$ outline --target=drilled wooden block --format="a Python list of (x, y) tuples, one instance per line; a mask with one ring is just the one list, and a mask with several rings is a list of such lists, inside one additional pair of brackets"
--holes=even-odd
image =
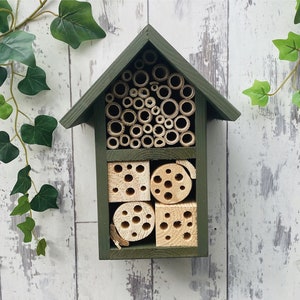
[(192, 247), (197, 246), (197, 206), (196, 202), (186, 202), (184, 203), (167, 205), (160, 203), (155, 203), (156, 223), (156, 247), (166, 247), (177, 246)]
[(109, 202), (117, 202), (140, 201), (150, 201), (150, 172), (149, 161), (138, 162), (124, 162), (108, 163), (108, 186)]
[(151, 205), (145, 202), (127, 202), (129, 203), (124, 203), (118, 207), (113, 216), (113, 222), (120, 236), (124, 239), (128, 241), (138, 241), (143, 239), (149, 235), (153, 231), (155, 222), (155, 216), (154, 211)]

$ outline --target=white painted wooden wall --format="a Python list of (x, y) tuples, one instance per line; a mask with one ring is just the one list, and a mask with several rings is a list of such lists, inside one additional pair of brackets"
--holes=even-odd
[[(291, 64), (277, 59), (277, 51), (270, 41), (277, 38), (285, 38), (290, 30), (299, 32), (299, 26), (293, 26), (295, 0), (91, 0), (95, 18), (108, 34), (102, 41), (85, 43), (76, 51), (51, 38), (48, 32), (51, 17), (43, 17), (28, 28), (37, 35), (35, 46), (38, 64), (46, 70), (51, 91), (43, 93), (33, 99), (25, 97), (21, 107), (34, 118), (37, 113), (48, 113), (60, 119), (144, 27), (148, 23), (155, 27), (181, 54), (242, 112), (240, 119), (232, 124), (214, 120), (208, 124), (209, 210), (209, 258), (98, 261), (94, 136), (93, 128), (85, 124), (68, 131), (60, 126), (56, 132), (53, 151), (37, 146), (30, 146), (30, 159), (36, 184), (42, 184), (48, 181), (60, 190), (59, 209), (35, 215), (41, 233), (48, 239), (47, 257), (36, 257), (33, 250), (21, 243), (22, 236), (15, 226), (22, 218), (11, 218), (9, 214), (17, 198), (8, 196), (16, 178), (16, 172), (23, 167), (22, 157), (7, 165), (0, 163), (0, 300), (30, 299), (57, 300), (79, 299), (84, 300), (104, 299), (109, 300), (127, 299), (142, 300), (220, 299), (241, 300), (245, 299), (286, 300), (300, 299), (300, 139), (299, 111), (291, 104), (291, 90), (288, 85), (265, 109), (250, 106), (248, 98), (242, 94), (242, 90), (249, 87), (255, 78), (270, 80), (275, 87), (291, 69)], [(37, 0), (23, 1), (19, 19), (36, 6)], [(1, 122), (0, 128), (11, 132), (12, 121)], [(56, 10), (58, 0), (52, 0), (49, 8)]]

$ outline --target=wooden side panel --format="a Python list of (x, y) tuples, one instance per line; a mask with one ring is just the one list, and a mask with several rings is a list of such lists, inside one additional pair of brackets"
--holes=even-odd
[[(226, 167), (225, 123), (213, 121), (208, 124), (208, 190), (209, 232), (209, 258), (154, 260), (153, 270), (154, 282), (154, 299), (226, 299)], [(155, 0), (149, 2), (149, 20), (151, 25), (184, 57), (214, 85), (226, 97), (227, 49), (227, 1), (163, 1)]]
[(273, 91), (277, 87), (292, 68), (292, 64), (278, 59), (278, 52), (272, 43), (272, 39), (286, 39), (289, 31), (298, 31), (293, 24), (295, 1), (283, 1), (231, 1), (229, 20), (230, 32), (229, 48), (230, 52), (229, 67), (229, 98), (242, 113), (242, 117), (235, 123), (229, 125), (229, 138), (228, 142), (229, 154), (228, 170), (229, 178), (229, 243), (228, 248), (229, 262), (229, 299), (298, 299), (300, 294), (299, 271), (299, 255), (300, 251), (299, 234), (300, 187), (299, 182), (299, 149), (300, 145), (299, 132), (299, 110), (291, 104), (292, 89), (289, 82), (276, 97), (271, 99), (269, 105), (265, 108), (252, 107), (248, 98), (241, 92), (253, 84), (254, 79), (270, 81)]

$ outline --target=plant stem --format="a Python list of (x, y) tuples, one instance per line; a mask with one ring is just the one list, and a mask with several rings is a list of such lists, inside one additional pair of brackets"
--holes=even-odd
[(299, 59), (296, 64), (294, 68), (292, 70), (279, 86), (274, 92), (270, 93), (266, 94), (271, 97), (272, 96), (276, 95), (282, 88), (286, 83), (296, 72), (300, 64), (300, 59)]

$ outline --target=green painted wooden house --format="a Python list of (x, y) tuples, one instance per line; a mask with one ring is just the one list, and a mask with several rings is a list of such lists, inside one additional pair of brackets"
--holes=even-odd
[(93, 123), (95, 130), (98, 201), (99, 247), (99, 259), (117, 259), (208, 256), (207, 175), (207, 142), (206, 127), (208, 119), (215, 118), (234, 122), (240, 115), (239, 111), (234, 107), (202, 76), (156, 31), (148, 24), (142, 31), (75, 105), (61, 120), (62, 126), (69, 128), (85, 122)]

